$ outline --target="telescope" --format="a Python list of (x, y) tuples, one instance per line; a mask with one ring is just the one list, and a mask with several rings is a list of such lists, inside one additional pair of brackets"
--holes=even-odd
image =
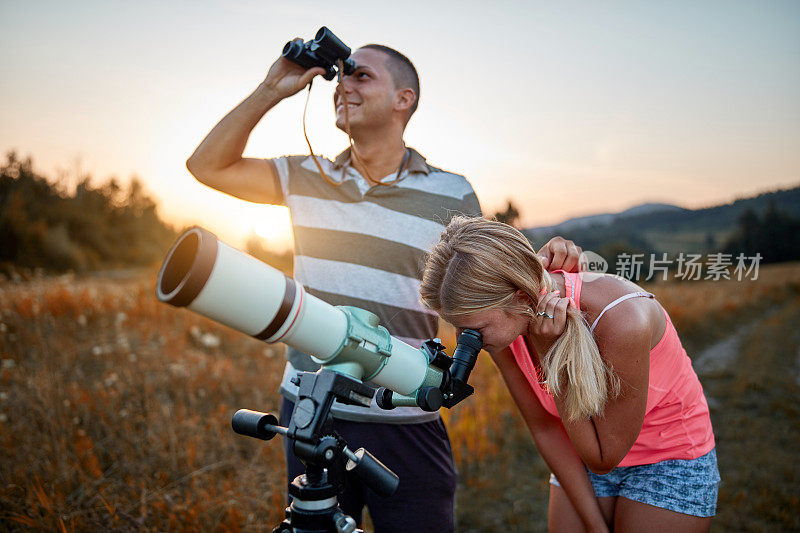
[(310, 355), (315, 362), (326, 368), (362, 381), (370, 381), (386, 389), (379, 391), (377, 402), (384, 409), (415, 405), (429, 412), (455, 405), (473, 392), (466, 382), (482, 344), (479, 333), (469, 330), (461, 336), (453, 359), (444, 354), (442, 345), (436, 339), (428, 341), (420, 348), (415, 348), (391, 336), (386, 328), (380, 325), (377, 316), (367, 310), (346, 306), (333, 306), (306, 292), (302, 285), (278, 270), (218, 240), (214, 234), (200, 227), (193, 227), (181, 234), (169, 252), (159, 272), (156, 291), (159, 301), (178, 307), (186, 307), (192, 311), (268, 343), (282, 342)]
[[(379, 408), (392, 409), (397, 406), (417, 406), (427, 411), (436, 411), (442, 407), (450, 408), (475, 392), (467, 382), (482, 346), (481, 334), (467, 329), (460, 336), (452, 358), (445, 353), (444, 347), (438, 339), (428, 340), (418, 349), (391, 336), (374, 313), (350, 306), (333, 306), (306, 292), (302, 285), (280, 271), (218, 240), (214, 234), (200, 227), (192, 227), (181, 234), (168, 253), (158, 274), (156, 292), (159, 301), (178, 307), (183, 307), (267, 343), (282, 342), (310, 355), (322, 367), (316, 373), (300, 372), (293, 381), (300, 388), (289, 427), (280, 427), (275, 415), (242, 409), (233, 416), (232, 426), (237, 433), (265, 440), (280, 434), (292, 441), (292, 451), (306, 464), (306, 474), (295, 479), (290, 487), (293, 502), (280, 531), (329, 531), (335, 522), (337, 531), (355, 531), (354, 527), (337, 507), (336, 496), (343, 485), (344, 470), (351, 471), (380, 496), (388, 497), (397, 489), (398, 477), (363, 448), (353, 452), (335, 431), (330, 410), (334, 401), (368, 407), (374, 394)], [(376, 392), (363, 381), (370, 381), (380, 387)]]

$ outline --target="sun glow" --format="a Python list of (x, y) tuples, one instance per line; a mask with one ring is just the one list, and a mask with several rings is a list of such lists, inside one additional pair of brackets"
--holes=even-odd
[(277, 252), (291, 248), (293, 243), (292, 239), (290, 217), (287, 209), (283, 207), (264, 205), (252, 210), (248, 212), (246, 217), (242, 217), (242, 222), (245, 227), (245, 233), (249, 235), (254, 234), (263, 240), (263, 245)]
[(283, 236), (283, 228), (278, 227), (273, 221), (256, 221), (253, 226), (253, 231), (260, 237), (268, 241), (275, 240)]

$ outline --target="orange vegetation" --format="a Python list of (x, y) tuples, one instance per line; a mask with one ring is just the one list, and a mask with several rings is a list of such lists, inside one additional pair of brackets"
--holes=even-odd
[[(69, 276), (0, 284), (0, 528), (52, 530), (270, 530), (283, 516), (285, 467), (280, 442), (262, 443), (233, 434), (229, 417), (240, 407), (276, 412), (280, 401), (277, 391), (284, 363), (282, 347), (266, 345), (196, 315), (157, 303), (153, 293), (154, 273), (76, 278)], [(477, 394), (451, 411), (444, 412), (459, 470), (458, 520), (462, 531), (543, 530), (546, 522), (547, 471), (488, 356), (481, 355), (471, 380)], [(758, 281), (660, 283), (649, 286), (670, 313), (691, 353), (729, 334), (747, 320), (771, 309), (790, 309), (775, 315), (780, 324), (764, 323), (774, 337), (784, 330), (786, 350), (797, 349), (796, 325), (787, 331), (800, 290), (800, 268), (795, 264), (763, 268)], [(768, 378), (753, 365), (749, 380), (722, 376), (703, 386), (724, 398), (726, 378), (743, 394)], [(728, 488), (720, 505), (731, 507), (755, 496)], [(444, 324), (442, 332), (446, 345), (454, 346), (452, 330)], [(735, 463), (720, 450), (721, 464)], [(781, 523), (778, 515), (765, 524)], [(724, 419), (724, 411), (711, 415)]]

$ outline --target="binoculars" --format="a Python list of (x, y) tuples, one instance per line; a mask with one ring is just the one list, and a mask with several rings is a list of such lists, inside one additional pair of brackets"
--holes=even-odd
[(292, 62), (308, 69), (319, 66), (327, 71), (322, 77), (330, 82), (337, 74), (337, 64), (340, 59), (343, 64), (343, 75), (353, 74), (356, 66), (352, 59), (348, 59), (352, 50), (347, 46), (335, 35), (328, 28), (323, 26), (317, 32), (313, 40), (306, 42), (289, 41), (285, 45), (281, 55)]

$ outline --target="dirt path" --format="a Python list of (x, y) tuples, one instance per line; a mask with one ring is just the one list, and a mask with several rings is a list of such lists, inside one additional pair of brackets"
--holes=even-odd
[(764, 321), (771, 317), (778, 311), (779, 307), (771, 307), (750, 322), (740, 327), (731, 335), (707, 347), (696, 356), (692, 358), (692, 364), (698, 375), (702, 377), (726, 370), (735, 360), (741, 349), (742, 342)]
[(755, 321), (742, 327), (733, 334), (717, 342), (703, 350), (700, 354), (693, 359), (692, 363), (698, 375), (702, 377), (706, 375), (716, 373), (725, 369), (734, 361), (736, 356), (740, 350), (742, 341), (748, 334), (752, 332), (758, 321)]
[(701, 379), (711, 412), (722, 479), (719, 489), (719, 503), (712, 531), (800, 531), (800, 516), (793, 510), (798, 509), (797, 444), (800, 440), (800, 408), (796, 405), (800, 392), (800, 334), (796, 325), (800, 322), (800, 296), (793, 295), (763, 312), (753, 313), (753, 318), (727, 337), (703, 350), (692, 362)]

